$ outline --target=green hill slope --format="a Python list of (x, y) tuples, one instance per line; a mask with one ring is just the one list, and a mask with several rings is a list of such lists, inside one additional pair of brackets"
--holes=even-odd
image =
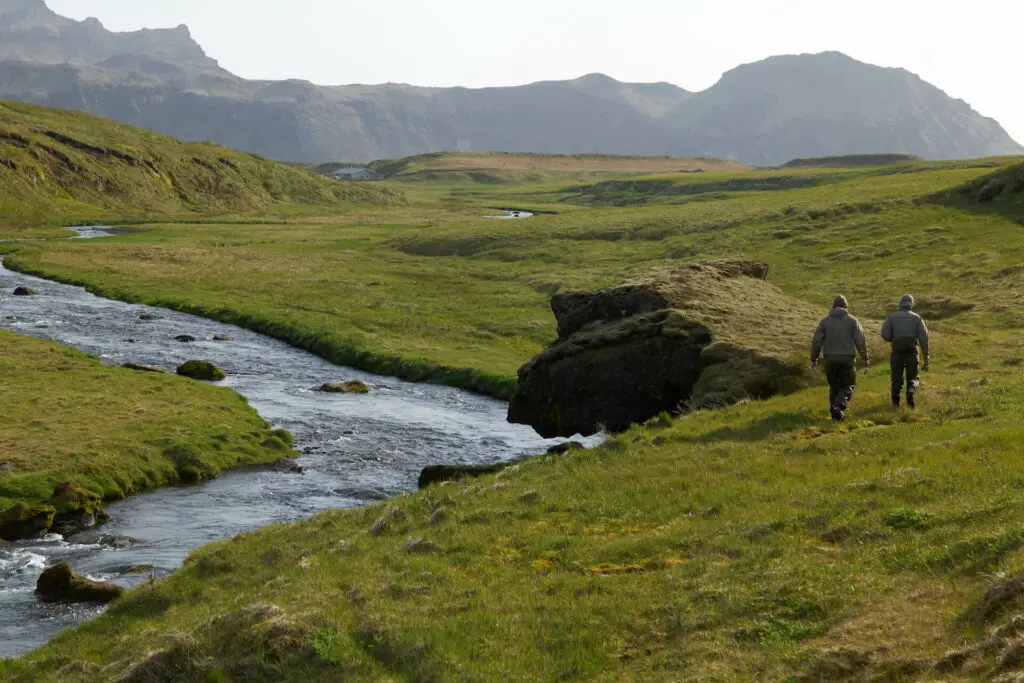
[(343, 184), (249, 154), (206, 143), (185, 143), (169, 137), (82, 113), (0, 101), (0, 223), (29, 225), (116, 214), (120, 217), (265, 211), (281, 204), (311, 204), (325, 207), (342, 203), (388, 203), (400, 201), (400, 196), (377, 185)]

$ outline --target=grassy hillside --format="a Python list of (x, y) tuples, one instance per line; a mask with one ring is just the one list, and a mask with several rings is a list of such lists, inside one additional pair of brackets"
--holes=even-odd
[(80, 113), (0, 101), (0, 236), (46, 235), (45, 228), (76, 220), (186, 215), (267, 213), (294, 205), (317, 205), (321, 211), (354, 203), (395, 203), (401, 197), (380, 186), (340, 184), (303, 171), (211, 144), (179, 142), (173, 138)]
[[(132, 593), (103, 616), (0, 670), (10, 680), (380, 680), (836, 681), (985, 680), (1017, 671), (1024, 593), (1024, 485), (1020, 476), (1024, 346), (1024, 238), (1012, 203), (928, 200), (992, 174), (991, 163), (911, 164), (892, 174), (875, 169), (785, 172), (829, 179), (791, 188), (706, 191), (621, 207), (581, 201), (578, 186), (497, 188), (492, 194), (457, 186), (438, 204), (436, 190), (409, 191), (413, 208), (361, 207), (343, 216), (296, 220), (288, 226), (168, 224), (96, 242), (5, 245), (10, 266), (84, 283), (111, 296), (181, 307), (268, 331), (330, 357), (395, 374), (430, 376), (499, 395), (510, 387), (516, 368), (555, 336), (549, 301), (552, 292), (603, 287), (689, 261), (742, 256), (767, 262), (771, 284), (824, 315), (835, 293), (844, 293), (868, 330), (876, 369), (862, 377), (847, 424), (830, 424), (822, 384), (786, 396), (651, 422), (592, 451), (536, 458), (497, 475), (423, 491), (374, 506), (247, 534), (197, 551), (177, 575)], [(907, 290), (915, 294), (933, 332), (933, 361), (916, 413), (891, 408), (880, 322)], [(481, 205), (502, 205), (510, 197), (564, 206), (565, 212), (514, 222), (479, 219)], [(771, 313), (771, 302), (751, 299), (751, 326), (728, 331), (768, 342), (755, 321)], [(813, 329), (807, 329), (775, 344), (805, 354)], [(672, 183), (731, 182), (679, 175)]]
[(786, 169), (803, 168), (855, 168), (872, 167), (905, 162), (921, 162), (921, 158), (913, 155), (905, 154), (861, 154), (853, 155), (795, 159), (781, 165), (780, 168)]
[(70, 481), (107, 499), (117, 499), (145, 489), (213, 475), (224, 469), (246, 464), (274, 462), (290, 455), (290, 450), (238, 393), (182, 378), (104, 366), (99, 360), (61, 345), (0, 331), (0, 413), (5, 417), (0, 423), (0, 512), (17, 503), (35, 504), (47, 500), (57, 484)]

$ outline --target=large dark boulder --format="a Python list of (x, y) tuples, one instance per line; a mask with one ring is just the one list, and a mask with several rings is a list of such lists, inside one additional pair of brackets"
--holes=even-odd
[(37, 292), (30, 288), (22, 286), (14, 288), (13, 295), (16, 296), (32, 296), (37, 294)]
[(671, 310), (621, 319), (611, 324), (589, 327), (552, 346), (520, 370), (518, 391), (511, 402), (508, 417), (509, 421), (531, 425), (542, 437), (549, 438), (579, 434), (589, 436), (602, 430), (620, 431), (667, 410), (675, 410), (689, 398), (701, 372), (701, 351), (712, 343), (711, 331)]
[(764, 398), (802, 386), (803, 372), (783, 357), (804, 348), (820, 313), (767, 284), (767, 265), (750, 261), (722, 261), (689, 266), (673, 266), (653, 271), (643, 278), (604, 292), (571, 292), (554, 296), (550, 305), (558, 323), (559, 339), (519, 370), (518, 390), (510, 404), (508, 421), (529, 425), (546, 438), (622, 431), (662, 413), (723, 406), (748, 398)]
[(63, 563), (57, 566), (47, 570), (41, 575), (37, 583), (36, 593), (42, 602), (67, 604), (86, 603), (100, 603), (104, 604), (112, 602), (118, 598), (125, 592), (122, 587), (91, 580), (76, 574), (68, 564)]

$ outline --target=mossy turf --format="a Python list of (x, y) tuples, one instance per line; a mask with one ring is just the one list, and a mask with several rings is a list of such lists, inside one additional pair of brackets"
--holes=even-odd
[[(556, 334), (547, 301), (553, 292), (611, 286), (677, 262), (741, 256), (766, 262), (775, 288), (825, 315), (834, 294), (844, 293), (868, 330), (876, 366), (885, 364), (879, 322), (908, 290), (916, 295), (933, 331), (933, 360), (915, 413), (891, 408), (886, 370), (862, 374), (847, 424), (829, 423), (824, 387), (675, 418), (667, 415), (616, 437), (597, 450), (539, 457), (472, 481), (441, 485), (382, 504), (246, 534), (196, 551), (180, 573), (129, 594), (100, 619), (63, 634), (46, 648), (0, 668), (10, 680), (205, 680), (243, 681), (403, 680), (415, 681), (512, 680), (932, 680), (978, 680), (1017, 660), (1001, 647), (975, 647), (959, 664), (941, 661), (946, 651), (986, 643), (986, 633), (1024, 609), (1024, 483), (1020, 470), (1024, 400), (1024, 288), (1021, 281), (1024, 240), (1014, 202), (935, 202), (931, 197), (992, 172), (992, 162), (908, 165), (900, 170), (788, 171), (830, 178), (795, 189), (717, 190), (608, 207), (568, 187), (405, 186), (411, 206), (292, 221), (289, 225), (166, 225), (88, 244), (54, 243), (9, 246), (9, 265), (87, 284), (112, 296), (185, 308), (263, 328), (328, 356), (340, 352), (367, 366), (386, 358), (425, 369), (468, 368), (458, 383), (486, 375), (503, 380)], [(562, 213), (518, 221), (483, 221), (481, 207), (521, 202), (557, 207)], [(756, 337), (761, 309), (729, 341)]]
[(117, 499), (148, 488), (211, 477), (231, 467), (277, 461), (290, 454), (264, 421), (238, 393), (186, 379), (103, 366), (98, 359), (59, 345), (0, 330), (0, 510), (19, 504), (50, 503), (56, 485), (71, 482), (106, 499)]

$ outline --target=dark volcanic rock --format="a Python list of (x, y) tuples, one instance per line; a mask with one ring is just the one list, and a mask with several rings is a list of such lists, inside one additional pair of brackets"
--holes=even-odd
[(44, 572), (37, 582), (36, 593), (43, 602), (68, 604), (83, 603), (109, 603), (117, 599), (124, 593), (124, 588), (91, 580), (75, 574), (69, 564), (63, 563)]
[(589, 324), (621, 319), (640, 314), (655, 312), (669, 307), (669, 301), (661, 294), (647, 287), (639, 286), (617, 288), (607, 292), (573, 292), (557, 295), (552, 298), (551, 306), (558, 323), (559, 338), (565, 339)]
[(16, 296), (30, 296), (38, 294), (36, 291), (26, 287), (21, 286), (14, 288), (13, 295)]
[(418, 485), (420, 489), (426, 488), (432, 485), (448, 481), (456, 481), (467, 478), (472, 478), (499, 472), (508, 467), (512, 463), (504, 463), (492, 465), (442, 465), (430, 466), (423, 469), (418, 480)]
[(182, 335), (175, 337), (175, 341), (183, 343), (192, 343), (197, 341), (196, 338), (190, 335)]
[(508, 421), (530, 425), (544, 438), (578, 435), (590, 436), (601, 430), (620, 431), (662, 412), (675, 410), (689, 398), (702, 370), (700, 353), (713, 342), (710, 331), (673, 311), (667, 310), (623, 319), (583, 330), (549, 348), (520, 370), (518, 391), (510, 405)]

